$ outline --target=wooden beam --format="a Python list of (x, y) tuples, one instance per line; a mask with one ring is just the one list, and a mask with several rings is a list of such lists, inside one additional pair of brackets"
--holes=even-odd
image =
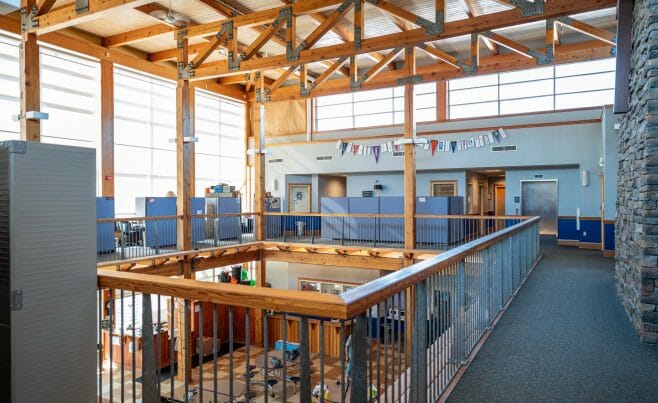
[(123, 33), (106, 37), (102, 41), (103, 46), (110, 48), (127, 45), (141, 41), (160, 35), (174, 31), (177, 28), (164, 24), (157, 24)]
[[(177, 228), (177, 244), (179, 250), (191, 250), (190, 211), (190, 194), (191, 172), (190, 159), (191, 149), (189, 140), (193, 135), (193, 122), (194, 118), (191, 112), (191, 106), (192, 98), (191, 94), (194, 90), (190, 85), (188, 80), (180, 79), (177, 82), (176, 95), (176, 144), (177, 166), (177, 215), (179, 216)], [(189, 63), (188, 48), (188, 40), (183, 38), (181, 42), (181, 47), (179, 50), (178, 62), (185, 66)], [(186, 269), (186, 276), (189, 274)]]
[(404, 208), (405, 248), (413, 250), (416, 246), (416, 180), (415, 151), (416, 127), (414, 100), (414, 83), (411, 78), (416, 75), (416, 56), (415, 47), (410, 46), (405, 49), (404, 71), (406, 82), (404, 88), (404, 140), (408, 142), (404, 146)]
[(39, 2), (38, 6), (38, 10), (36, 14), (38, 16), (42, 15), (49, 12), (52, 8), (56, 2), (58, 0), (43, 0)]
[(294, 73), (298, 66), (291, 66), (284, 72), (268, 87), (268, 91), (271, 92), (275, 90), (281, 86), (290, 76), (290, 75)]
[[(253, 145), (254, 149), (259, 151), (254, 154), (253, 158), (254, 164), (254, 212), (256, 213), (255, 224), (255, 237), (257, 241), (263, 241), (265, 238), (265, 222), (263, 214), (265, 211), (265, 195), (266, 191), (265, 176), (265, 154), (261, 153), (260, 150), (265, 149), (265, 121), (266, 117), (264, 104), (258, 102), (254, 111), (254, 124), (252, 128), (254, 138)], [(262, 76), (256, 78), (258, 88), (262, 95), (265, 90), (265, 84)]]
[(101, 179), (102, 183), (101, 188), (102, 196), (107, 197), (114, 197), (114, 185), (115, 181), (114, 176), (114, 67), (113, 63), (106, 60), (100, 60), (101, 74), (100, 108), (101, 120)]
[(437, 81), (436, 103), (437, 111), (437, 121), (444, 121), (448, 119), (448, 84), (446, 80)]
[(418, 21), (422, 18), (414, 13), (404, 8), (395, 5), (391, 3), (386, 0), (380, 0), (375, 2), (371, 2), (378, 8), (383, 11), (391, 15), (418, 26)]
[(321, 75), (317, 77), (314, 83), (313, 88), (315, 88), (321, 85), (331, 77), (348, 59), (344, 57), (337, 60), (330, 65)]
[[(580, 43), (560, 45), (557, 49), (553, 64), (571, 63), (612, 57), (612, 47), (599, 41), (589, 41)], [(500, 72), (514, 71), (536, 67), (536, 60), (527, 58), (514, 53), (509, 54), (481, 57), (478, 71), (481, 75)], [(422, 82), (429, 82), (466, 77), (470, 75), (444, 63), (436, 63), (417, 67), (417, 74), (422, 76)], [(368, 90), (398, 86), (397, 80), (404, 77), (403, 70), (382, 72), (370, 82), (361, 86), (360, 90)], [(312, 92), (312, 96), (321, 96), (352, 92), (348, 78), (338, 78), (331, 80), (327, 80), (322, 86), (317, 88)], [(284, 87), (270, 93), (270, 101), (277, 101), (298, 99), (302, 98), (297, 88)]]
[(407, 46), (474, 33), (482, 32), (494, 29), (537, 21), (614, 6), (616, 0), (584, 0), (577, 2), (562, 0), (554, 0), (545, 4), (544, 14), (523, 16), (516, 9), (494, 13), (459, 21), (446, 22), (443, 33), (429, 35), (421, 28), (405, 32), (386, 35), (364, 40), (360, 49), (354, 49), (354, 43), (348, 43), (307, 49), (301, 51), (298, 60), (288, 60), (284, 54), (246, 61), (240, 64), (240, 70), (229, 70), (226, 62), (221, 62), (196, 70), (194, 79), (239, 74), (254, 70), (266, 70), (278, 67), (312, 63), (328, 59), (389, 49), (393, 46)]
[(258, 38), (255, 39), (245, 50), (242, 55), (242, 60), (248, 60), (258, 52), (279, 30), (286, 21), (282, 18), (278, 23), (274, 23), (262, 31)]
[(402, 48), (396, 48), (391, 51), (383, 58), (376, 64), (372, 67), (365, 73), (363, 82), (365, 83), (372, 80), (375, 76), (381, 72), (389, 62), (399, 55), (403, 50)]
[[(243, 15), (239, 15), (232, 18), (234, 27), (251, 27), (271, 23), (278, 17), (280, 12), (289, 6), (284, 6), (255, 12)], [(342, 3), (345, 0), (307, 0), (302, 2), (298, 2), (292, 5), (292, 15), (296, 16), (305, 15), (333, 8)], [(214, 34), (219, 31), (223, 20), (204, 24), (189, 28), (187, 33), (188, 37), (194, 37)]]
[(459, 65), (459, 59), (434, 47), (433, 45), (429, 44), (422, 44), (417, 47), (422, 50), (428, 54), (432, 57), (450, 65), (458, 69), (462, 69)]
[[(19, 60), (20, 70), (20, 127), (21, 139), (25, 141), (40, 142), (41, 136), (41, 129), (40, 120), (34, 119), (26, 119), (26, 113), (32, 111), (39, 112), (41, 107), (40, 94), (41, 87), (40, 82), (40, 64), (39, 47), (36, 34), (27, 32), (21, 33), (21, 44)], [(21, 4), (23, 8), (31, 9), (36, 5), (36, 0), (22, 0)]]
[(531, 54), (533, 50), (530, 48), (508, 38), (498, 34), (492, 32), (487, 34), (487, 38), (493, 42), (498, 44), (517, 53), (521, 55), (530, 58), (534, 58)]
[(404, 259), (341, 254), (315, 253), (288, 251), (271, 250), (267, 249), (262, 251), (262, 260), (269, 261), (323, 265), (354, 268), (393, 271), (403, 268), (405, 263)]
[(146, 4), (153, 0), (88, 0), (88, 11), (76, 12), (76, 2), (71, 3), (53, 10), (45, 14), (37, 16), (33, 19), (38, 23), (37, 26), (28, 29), (28, 33), (37, 33), (42, 34), (58, 30), (94, 20), (106, 16), (111, 12), (117, 12)]
[(208, 57), (224, 42), (226, 37), (228, 33), (225, 31), (221, 31), (223, 32), (217, 34), (215, 38), (198, 52), (196, 56), (190, 64), (195, 68), (203, 64)]
[(569, 17), (562, 17), (557, 19), (556, 18), (556, 23), (560, 24), (569, 28), (576, 31), (614, 46), (616, 45), (616, 35), (608, 31), (591, 25), (573, 18)]

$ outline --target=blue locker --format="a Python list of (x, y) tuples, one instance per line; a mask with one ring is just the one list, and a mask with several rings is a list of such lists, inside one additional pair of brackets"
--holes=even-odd
[[(205, 241), (205, 219), (201, 217), (194, 218), (194, 216), (191, 220), (191, 232), (192, 242), (195, 243)], [(205, 214), (205, 198), (198, 197), (190, 198), (190, 214), (193, 215)]]
[[(337, 240), (344, 239), (347, 232), (346, 233), (347, 224), (343, 218), (337, 217), (321, 217), (321, 238), (328, 240)], [(334, 214), (348, 214), (348, 199), (345, 197), (332, 198), (324, 197), (321, 200), (321, 213)]]
[[(145, 246), (154, 248), (165, 247), (171, 247), (176, 245), (176, 219), (166, 220), (146, 220), (145, 225)], [(176, 197), (138, 197), (136, 200), (136, 214), (141, 217), (172, 216), (176, 216)]]
[[(239, 239), (241, 236), (241, 217), (237, 215), (235, 216), (225, 217), (221, 217), (214, 219), (213, 231), (217, 239), (223, 240), (232, 239)], [(241, 213), (241, 198), (225, 197), (219, 197), (217, 198), (206, 198), (206, 203), (208, 214), (218, 214)]]
[[(404, 242), (404, 218), (381, 218), (379, 224), (379, 233), (378, 240), (382, 242)], [(379, 202), (380, 214), (404, 214), (404, 197), (380, 197)]]
[[(115, 237), (114, 232), (115, 228), (114, 223), (110, 222), (104, 223), (97, 224), (97, 253), (110, 253), (115, 251)], [(114, 198), (110, 197), (96, 197), (96, 219), (109, 218), (114, 218), (115, 213)]]
[[(378, 224), (378, 218), (360, 217), (350, 218), (348, 226), (348, 239), (366, 242), (374, 242), (376, 239)], [(349, 197), (348, 202), (349, 214), (379, 214), (379, 198), (359, 197)]]

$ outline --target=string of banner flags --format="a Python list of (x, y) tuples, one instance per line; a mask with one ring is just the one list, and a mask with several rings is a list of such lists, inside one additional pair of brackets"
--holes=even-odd
[(488, 133), (456, 141), (444, 141), (424, 139), (400, 139), (384, 143), (380, 145), (368, 145), (360, 144), (338, 140), (336, 147), (344, 157), (345, 153), (350, 152), (354, 155), (369, 156), (373, 155), (377, 164), (381, 153), (403, 151), (405, 141), (412, 142), (426, 150), (431, 150), (432, 157), (438, 152), (450, 152), (465, 151), (472, 148), (479, 148), (498, 143), (507, 138), (507, 133), (501, 128)]

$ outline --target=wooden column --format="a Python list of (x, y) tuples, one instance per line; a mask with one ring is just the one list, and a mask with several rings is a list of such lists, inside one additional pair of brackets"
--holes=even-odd
[(114, 96), (113, 63), (105, 59), (101, 59), (100, 63), (101, 69), (101, 167), (102, 186), (101, 193), (103, 197), (114, 197), (115, 194), (114, 187)]
[[(265, 177), (265, 154), (258, 151), (265, 149), (265, 109), (263, 103), (257, 103), (257, 109), (253, 112), (254, 122), (252, 128), (254, 139), (253, 143), (254, 151), (253, 162), (254, 160), (254, 211), (256, 214), (255, 237), (256, 241), (261, 241), (265, 240), (265, 218), (263, 214), (265, 211), (265, 196), (266, 192)], [(265, 286), (267, 273), (265, 261), (261, 259), (256, 262), (256, 283), (259, 288)], [(255, 310), (256, 319), (255, 324), (256, 344), (262, 345), (263, 339), (263, 331), (262, 314), (260, 310)], [(257, 78), (257, 85), (262, 95), (265, 90), (264, 77), (260, 72)]]
[[(40, 68), (39, 47), (37, 43), (37, 35), (34, 33), (27, 33), (23, 32), (21, 35), (20, 66), (20, 84), (21, 98), (20, 121), (21, 139), (26, 141), (39, 142), (41, 134), (40, 120), (29, 120), (25, 118), (25, 114), (30, 111), (40, 111)], [(21, 7), (28, 11), (36, 6), (36, 0), (21, 0)]]
[(437, 81), (437, 95), (436, 99), (437, 115), (437, 121), (444, 121), (448, 119), (448, 85), (447, 81)]
[[(405, 233), (405, 247), (410, 249), (415, 248), (416, 240), (416, 225), (415, 221), (416, 199), (415, 145), (412, 143), (404, 144), (404, 211)], [(415, 72), (415, 47), (407, 47), (405, 51), (405, 77), (407, 81), (404, 88), (404, 140), (415, 140), (416, 136), (416, 127), (414, 101), (414, 85), (411, 79)]]
[[(192, 143), (186, 140), (193, 136), (193, 90), (188, 80), (180, 78), (177, 82), (176, 95), (176, 147), (177, 169), (177, 213), (179, 217), (177, 221), (177, 247), (182, 250), (191, 250), (191, 231), (190, 200), (192, 185)], [(178, 325), (178, 350), (177, 354), (178, 366), (177, 380), (188, 382), (191, 375), (191, 361), (186, 358), (185, 350), (191, 346), (190, 335), (184, 325), (186, 317), (185, 312), (185, 304), (189, 304), (189, 301), (178, 300), (176, 306), (176, 317)], [(181, 66), (187, 66), (189, 62), (188, 43), (187, 38), (182, 38), (179, 43), (177, 60)], [(183, 265), (183, 277), (192, 279), (192, 271), (191, 262), (184, 260)], [(192, 349), (187, 354), (188, 359), (192, 354)], [(191, 322), (192, 317), (186, 318)]]
[[(196, 196), (195, 180), (196, 176), (195, 163), (195, 143), (190, 141), (189, 146), (189, 164), (190, 168), (189, 183), (189, 198)], [(190, 132), (190, 136), (195, 136), (195, 107), (196, 103), (195, 88), (189, 88), (189, 98)], [(199, 195), (204, 197), (205, 195)]]

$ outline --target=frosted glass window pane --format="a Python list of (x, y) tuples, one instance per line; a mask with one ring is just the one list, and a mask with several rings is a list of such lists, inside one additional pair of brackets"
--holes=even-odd
[(462, 89), (480, 87), (490, 85), (497, 85), (498, 81), (498, 78), (496, 74), (492, 75), (477, 76), (459, 79), (449, 81), (449, 86), (450, 90)]
[(544, 80), (540, 81), (534, 81), (522, 83), (500, 85), (500, 99), (508, 99), (547, 95), (551, 95), (553, 92), (553, 80)]
[(379, 99), (390, 98), (392, 97), (392, 88), (385, 88), (383, 89), (372, 90), (366, 91), (361, 91), (353, 93), (355, 102), (362, 101)]
[(153, 175), (162, 176), (171, 176), (176, 177), (177, 168), (177, 160), (175, 151), (170, 151), (154, 149), (152, 150), (153, 160), (153, 169), (152, 171)]
[(600, 106), (614, 103), (614, 90), (607, 90), (569, 94), (556, 96), (556, 109), (563, 109), (583, 107), (594, 106)]
[(434, 107), (436, 106), (436, 93), (431, 93), (427, 94), (417, 95), (415, 98), (415, 104), (417, 108), (421, 108)]
[(395, 112), (394, 115), (394, 124), (403, 124), (404, 122), (404, 112)]
[(609, 58), (605, 59), (569, 64), (559, 65), (555, 67), (556, 73), (556, 77), (561, 77), (575, 75), (587, 74), (599, 72), (611, 71), (615, 70), (615, 58)]
[(498, 106), (497, 102), (490, 102), (488, 103), (483, 103), (467, 105), (451, 106), (450, 109), (450, 119), (466, 118), (470, 117), (487, 116), (492, 116), (498, 114)]
[(356, 127), (364, 127), (385, 125), (389, 125), (393, 124), (393, 113), (384, 113), (382, 114), (361, 115), (355, 117)]
[(404, 109), (404, 98), (393, 98), (393, 110), (396, 111), (403, 111)]
[(135, 214), (135, 198), (138, 197), (152, 196), (150, 180), (145, 176), (126, 176), (118, 174), (115, 177), (115, 216), (127, 216)]
[[(385, 98), (387, 99), (376, 100), (372, 100), (364, 102), (359, 102), (354, 104), (354, 110), (356, 115), (360, 115), (375, 112), (385, 112), (393, 110), (393, 103), (391, 98)], [(356, 127), (359, 127), (358, 122)]]
[(199, 153), (219, 155), (220, 145), (220, 140), (219, 136), (215, 135), (208, 135), (197, 133), (198, 141), (195, 146), (195, 151)]
[(571, 92), (598, 90), (614, 88), (615, 82), (615, 75), (614, 71), (609, 73), (601, 73), (582, 76), (560, 78), (556, 80), (556, 93), (561, 94)]
[(397, 86), (399, 87), (394, 87), (393, 90), (394, 97), (403, 97), (404, 95), (404, 86)]
[(347, 117), (338, 118), (322, 119), (318, 119), (316, 124), (317, 126), (317, 130), (319, 131), (336, 130), (348, 128), (352, 128), (353, 123), (352, 116)]
[(432, 107), (430, 108), (418, 109), (416, 112), (416, 121), (418, 122), (435, 121), (436, 119), (436, 108)]
[(452, 105), (490, 101), (496, 100), (498, 97), (498, 86), (492, 87), (486, 87), (469, 89), (454, 91), (450, 91), (450, 101)]
[(435, 82), (428, 82), (430, 83), (416, 84), (415, 86), (415, 90), (416, 94), (435, 93), (436, 93), (437, 83)]
[(343, 94), (339, 94), (327, 96), (318, 97), (315, 101), (317, 106), (321, 106), (338, 104), (345, 103), (352, 103), (352, 93), (345, 93)]
[(500, 83), (502, 84), (526, 81), (545, 79), (553, 79), (553, 66), (549, 66), (551, 67), (537, 68), (517, 71), (505, 73), (500, 73)]
[(142, 121), (127, 120), (120, 118), (115, 118), (115, 132), (114, 136), (115, 144), (128, 144), (138, 146), (147, 147), (151, 147), (151, 128), (148, 122)]
[(10, 100), (0, 97), (0, 135), (6, 135), (10, 136), (9, 133), (20, 133), (20, 126), (19, 122), (13, 120), (12, 116), (20, 114), (20, 105), (18, 100)]
[(127, 146), (115, 144), (115, 171), (117, 175), (121, 174), (144, 175), (150, 175), (151, 171), (151, 151), (147, 148), (143, 148)]
[[(20, 94), (20, 85), (17, 76), (5, 74), (12, 72), (9, 68), (13, 68), (13, 66), (6, 66), (2, 63), (2, 59), (0, 59), (0, 97), (7, 97), (19, 100), (19, 96), (16, 94)], [(17, 67), (15, 72), (17, 75), (18, 71)]]
[(553, 97), (550, 96), (543, 97), (531, 98), (515, 100), (501, 101), (500, 106), (500, 114), (512, 114), (530, 112), (552, 110), (553, 108)]
[(352, 115), (352, 103), (348, 104), (342, 104), (320, 107), (317, 108), (317, 115), (318, 119), (332, 118), (337, 117), (344, 117)]

